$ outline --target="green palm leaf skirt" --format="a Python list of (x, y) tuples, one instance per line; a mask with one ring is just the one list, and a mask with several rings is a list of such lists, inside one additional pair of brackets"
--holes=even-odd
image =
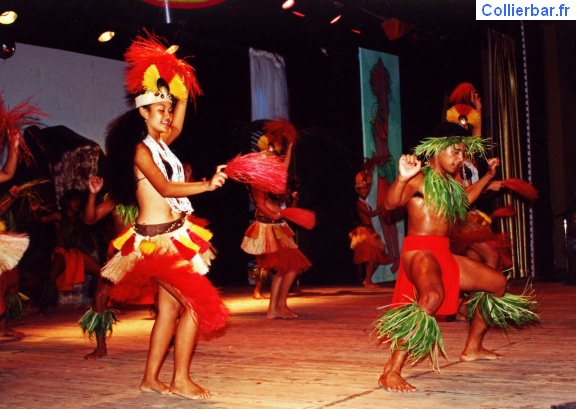
[(537, 324), (540, 320), (539, 315), (535, 312), (538, 308), (538, 304), (534, 299), (534, 293), (531, 287), (528, 285), (522, 295), (515, 295), (507, 292), (501, 297), (496, 297), (491, 294), (483, 292), (475, 292), (468, 301), (467, 314), (470, 322), (476, 309), (487, 325), (497, 327), (506, 330), (511, 326), (520, 327)]
[(113, 325), (117, 323), (117, 318), (114, 310), (108, 309), (101, 313), (97, 313), (91, 307), (80, 319), (78, 322), (84, 334), (88, 335), (91, 340), (95, 334), (99, 338), (104, 338), (108, 335), (111, 335), (113, 331)]
[(397, 350), (405, 351), (407, 355), (406, 359), (414, 364), (419, 362), (428, 356), (434, 370), (439, 371), (439, 367), (438, 358), (440, 353), (445, 357), (447, 357), (443, 344), (441, 333), (435, 318), (424, 312), (415, 302), (392, 309), (384, 313), (374, 322), (375, 330), (378, 339), (386, 339), (390, 344), (391, 354)]

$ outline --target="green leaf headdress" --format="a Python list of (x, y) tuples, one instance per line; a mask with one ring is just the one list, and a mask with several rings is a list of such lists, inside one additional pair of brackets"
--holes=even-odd
[(423, 158), (425, 162), (428, 162), (431, 158), (439, 155), (446, 148), (463, 142), (466, 148), (465, 157), (469, 159), (477, 155), (485, 158), (486, 152), (489, 142), (487, 139), (483, 139), (477, 136), (442, 136), (440, 137), (428, 137), (422, 140), (419, 145), (416, 146), (413, 151), (415, 155)]

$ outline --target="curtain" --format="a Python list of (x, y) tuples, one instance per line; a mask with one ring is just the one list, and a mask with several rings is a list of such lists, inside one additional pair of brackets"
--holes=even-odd
[(272, 119), (280, 117), (289, 119), (288, 108), (288, 95), (285, 71), (285, 65), (283, 57), (270, 52), (249, 48), (250, 60), (250, 71), (252, 102), (251, 116), (252, 121), (263, 119)]
[[(491, 129), (493, 141), (501, 163), (499, 168), (501, 175), (501, 179), (514, 178), (523, 179), (524, 171), (522, 157), (527, 142), (524, 136), (520, 134), (520, 128), (518, 102), (518, 88), (516, 64), (516, 47), (514, 39), (492, 30), (489, 31), (490, 43), (491, 95), (492, 124)], [(529, 233), (527, 228), (528, 210), (525, 203), (511, 195), (504, 195), (497, 205), (502, 206), (513, 206), (517, 214), (513, 217), (498, 219), (500, 230), (510, 234), (512, 241), (512, 253), (513, 263), (511, 277), (516, 278), (529, 276), (531, 271), (528, 261), (530, 251), (529, 242)]]

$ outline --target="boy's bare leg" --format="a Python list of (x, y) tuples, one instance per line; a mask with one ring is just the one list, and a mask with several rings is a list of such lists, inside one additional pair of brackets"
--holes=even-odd
[[(460, 283), (462, 291), (481, 291), (489, 293), (497, 297), (501, 297), (506, 292), (507, 281), (504, 275), (485, 264), (479, 262), (463, 256), (455, 256), (460, 268)], [(482, 344), (483, 340), (488, 328), (478, 311), (476, 310), (470, 324), (469, 333), (464, 349), (460, 357), (461, 361), (490, 360), (501, 359), (502, 356), (484, 348)]]
[[(111, 282), (101, 277), (98, 277), (97, 288), (94, 297), (94, 304), (93, 308), (95, 313), (102, 313), (106, 311), (110, 298), (110, 292), (113, 285)], [(84, 356), (84, 360), (96, 360), (101, 358), (107, 356), (106, 337), (98, 337), (97, 335), (96, 340), (97, 344), (95, 350)]]
[[(444, 298), (444, 293), (440, 268), (436, 260), (429, 252), (415, 251), (407, 252), (402, 255), (401, 261), (405, 267), (408, 278), (415, 286), (418, 296), (418, 305), (427, 315), (434, 316), (441, 305)], [(400, 392), (411, 392), (416, 391), (416, 388), (404, 380), (401, 375), (401, 371), (405, 362), (408, 352), (396, 349), (391, 355), (378, 382), (381, 387), (389, 391)]]
[(378, 381), (379, 386), (389, 391), (396, 392), (412, 392), (416, 391), (416, 388), (410, 384), (401, 376), (401, 372), (406, 356), (406, 352), (404, 351), (397, 350), (393, 352), (384, 368), (383, 372)]
[(266, 297), (263, 297), (261, 293), (261, 289), (263, 284), (263, 280), (264, 279), (260, 278), (258, 279), (257, 279), (253, 293), (253, 298), (256, 299), (263, 299)]
[(15, 330), (9, 325), (7, 316), (4, 316), (0, 317), (0, 337), (7, 337), (20, 338), (24, 337), (24, 333)]
[(487, 331), (487, 327), (484, 321), (478, 312), (478, 310), (476, 310), (470, 325), (469, 334), (463, 351), (460, 356), (460, 361), (490, 360), (502, 359), (503, 356), (488, 350), (483, 347), (482, 342)]

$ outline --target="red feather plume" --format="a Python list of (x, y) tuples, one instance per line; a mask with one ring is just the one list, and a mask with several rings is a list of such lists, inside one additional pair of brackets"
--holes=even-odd
[(278, 118), (278, 119), (271, 121), (266, 122), (263, 127), (265, 133), (271, 136), (271, 138), (269, 138), (270, 142), (281, 141), (284, 137), (291, 143), (295, 143), (298, 138), (298, 133), (295, 127), (289, 121), (284, 118)]
[(310, 231), (315, 226), (316, 222), (315, 212), (305, 209), (293, 207), (288, 207), (280, 211), (282, 217)]
[(273, 155), (268, 155), (260, 153), (251, 153), (240, 156), (240, 155), (229, 161), (226, 167), (223, 171), (232, 179), (241, 183), (249, 184), (259, 189), (276, 194), (284, 193), (286, 189), (287, 177), (287, 171), (280, 157)]
[(512, 205), (508, 206), (501, 207), (495, 210), (491, 215), (492, 218), (501, 217), (512, 217), (516, 215), (517, 213)]
[(510, 178), (502, 180), (502, 185), (526, 199), (532, 202), (538, 198), (538, 192), (531, 184), (520, 179), (513, 178)]
[(189, 93), (190, 97), (193, 101), (196, 95), (203, 95), (195, 74), (195, 69), (185, 61), (176, 57), (175, 54), (167, 52), (168, 47), (165, 43), (165, 40), (154, 34), (146, 32), (148, 37), (137, 36), (125, 53), (124, 58), (127, 64), (125, 84), (128, 92), (132, 94), (139, 94), (146, 91), (143, 86), (142, 82), (146, 71), (151, 65), (156, 65), (161, 76), (169, 83), (177, 75), (180, 77)]
[(472, 84), (467, 82), (461, 83), (454, 89), (449, 98), (450, 103), (453, 104), (461, 103), (465, 103), (470, 104), (470, 95), (476, 92), (475, 88)]

